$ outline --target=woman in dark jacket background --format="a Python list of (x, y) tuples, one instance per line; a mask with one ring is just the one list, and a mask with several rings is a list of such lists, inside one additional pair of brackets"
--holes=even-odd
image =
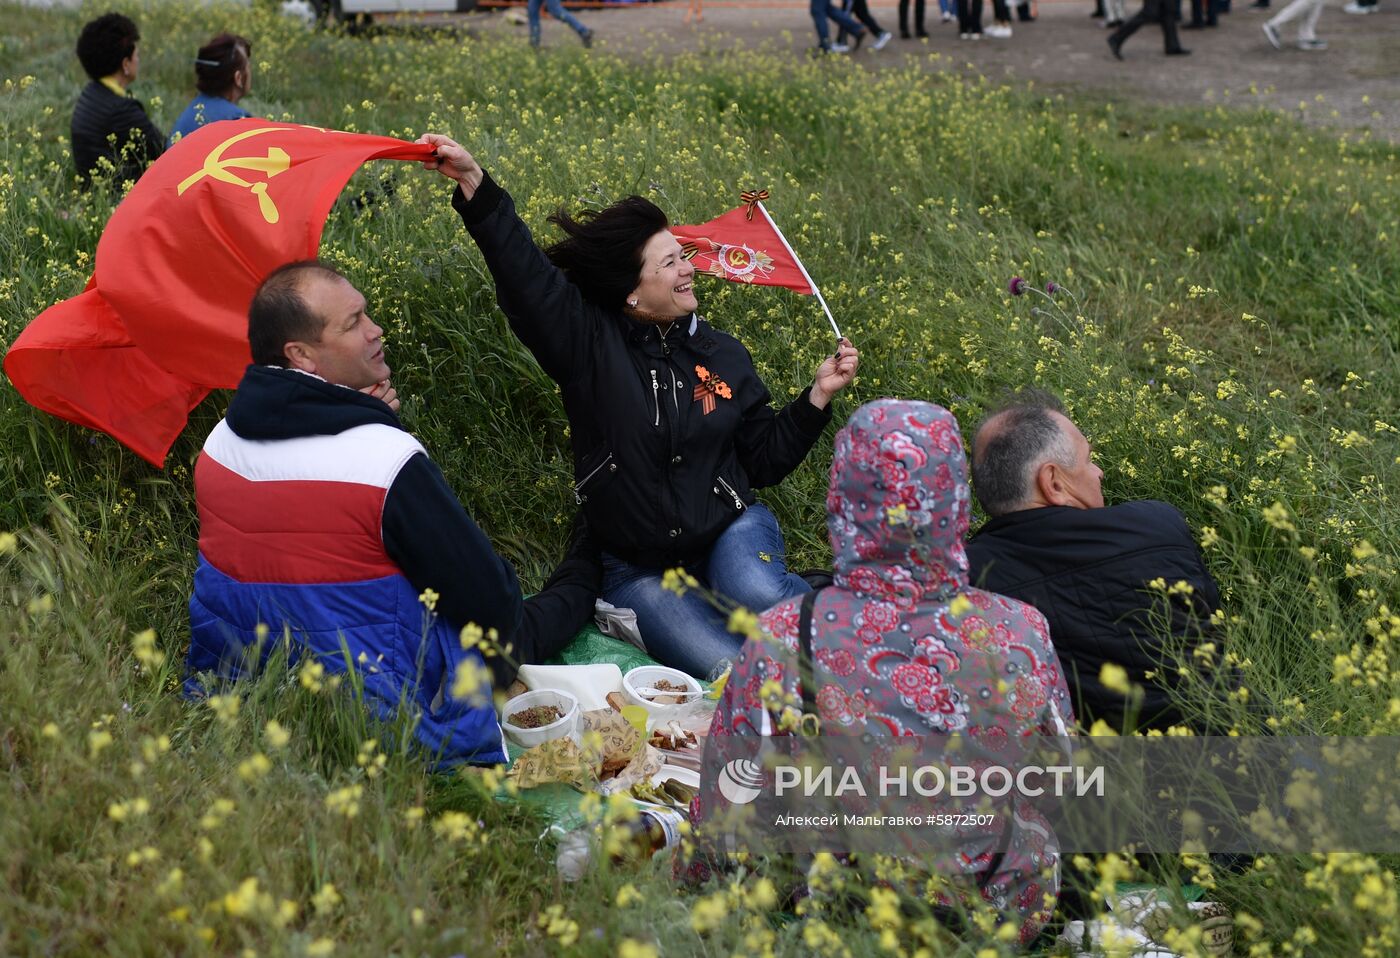
[(512, 329), (561, 388), (574, 451), (575, 495), (604, 554), (603, 599), (634, 611), (648, 652), (664, 663), (702, 677), (741, 647), (743, 637), (727, 631), (727, 616), (693, 593), (680, 596), (662, 586), (665, 570), (679, 566), (715, 592), (757, 611), (808, 589), (806, 582), (787, 571), (782, 537), (773, 514), (754, 497), (753, 489), (778, 483), (800, 464), (830, 418), (829, 400), (855, 377), (859, 354), (847, 340), (818, 367), (812, 386), (777, 412), (745, 346), (696, 317), (692, 264), (685, 258), (662, 210), (636, 195), (576, 219), (561, 213), (552, 218), (566, 238), (541, 252), (508, 196), (465, 149), (447, 137), (430, 134), (419, 139), (436, 147), (438, 159), (425, 164), (458, 183), (452, 200), (485, 258)]
[(136, 24), (123, 14), (108, 13), (84, 25), (76, 46), (76, 55), (91, 80), (82, 91), (73, 111), (70, 130), (73, 156), (79, 174), (86, 183), (105, 159), (115, 169), (114, 184), (138, 179), (148, 165), (163, 153), (165, 137), (147, 115), (141, 103), (127, 92), (138, 76), (140, 64), (138, 45), (140, 37)]

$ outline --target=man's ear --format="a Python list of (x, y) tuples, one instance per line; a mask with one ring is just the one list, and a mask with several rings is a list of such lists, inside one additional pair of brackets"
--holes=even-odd
[(315, 374), (317, 370), (314, 354), (304, 342), (292, 341), (284, 345), (284, 356), (288, 363), (289, 368), (294, 368), (306, 372)]
[(1052, 461), (1046, 461), (1040, 465), (1036, 471), (1035, 480), (1037, 491), (1041, 500), (1048, 505), (1060, 506), (1071, 505), (1072, 501), (1067, 492), (1063, 479), (1062, 471), (1058, 464)]

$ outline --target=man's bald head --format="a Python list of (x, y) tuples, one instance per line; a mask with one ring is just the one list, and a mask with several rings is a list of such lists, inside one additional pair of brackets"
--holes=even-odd
[(1093, 509), (1103, 504), (1099, 483), (1102, 473), (1091, 463), (1089, 444), (1065, 414), (1063, 405), (1056, 395), (1040, 389), (1024, 389), (1012, 394), (990, 412), (976, 430), (973, 443), (972, 476), (974, 491), (985, 512), (994, 517), (1051, 504)]

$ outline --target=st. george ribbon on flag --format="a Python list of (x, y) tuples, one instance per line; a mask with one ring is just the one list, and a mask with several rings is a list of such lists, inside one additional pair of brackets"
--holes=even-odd
[(692, 226), (673, 226), (671, 231), (699, 271), (730, 281), (784, 287), (804, 295), (815, 295), (840, 343), (843, 336), (819, 289), (764, 206), (762, 200), (768, 198), (768, 190), (742, 192), (743, 205), (707, 222)]
[(6, 375), (29, 403), (63, 419), (108, 433), (158, 468), (185, 425), (190, 411), (214, 388), (234, 388), (251, 359), (246, 314), (255, 290), (271, 271), (284, 263), (316, 257), (326, 216), (349, 178), (364, 163), (377, 159), (420, 161), (431, 158), (432, 147), (390, 138), (249, 118), (208, 124), (178, 142), (146, 171), (113, 213), (98, 243), (94, 273), (82, 294), (52, 306), (31, 322), (10, 347), (3, 362)]

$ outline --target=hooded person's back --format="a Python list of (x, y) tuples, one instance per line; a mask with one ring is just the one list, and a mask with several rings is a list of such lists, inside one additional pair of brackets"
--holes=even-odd
[[(1042, 615), (1022, 602), (969, 587), (964, 541), (971, 512), (966, 460), (957, 422), (948, 411), (926, 401), (878, 400), (859, 408), (836, 438), (827, 503), (829, 533), (835, 559), (834, 586), (816, 593), (811, 610), (812, 671), (822, 734), (884, 737), (960, 733), (982, 743), (1061, 735), (1073, 724), (1069, 695)], [(947, 877), (966, 876), (986, 900), (1019, 925), (1022, 941), (1033, 939), (1049, 916), (1046, 894), (1053, 900), (1058, 887), (1058, 854), (1048, 829), (999, 824), (952, 855), (924, 864)], [(768, 610), (759, 621), (772, 640), (746, 642), (710, 727), (712, 735), (785, 735), (796, 727), (795, 716), (764, 708), (764, 686), (779, 681), (789, 702), (803, 701), (798, 654), (802, 599), (790, 599)], [(699, 824), (715, 796), (703, 792), (695, 816)], [(872, 763), (882, 747), (872, 744)]]

